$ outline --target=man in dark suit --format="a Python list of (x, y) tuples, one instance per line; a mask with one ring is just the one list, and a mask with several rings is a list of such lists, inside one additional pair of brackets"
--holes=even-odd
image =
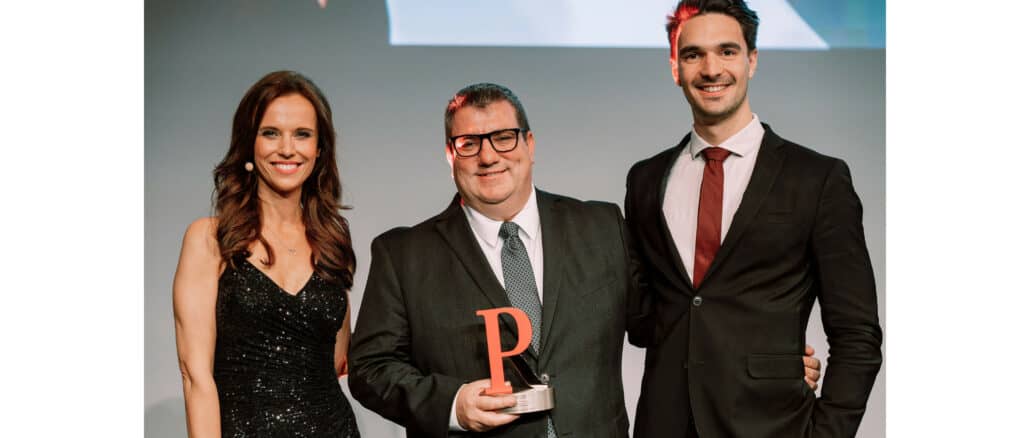
[[(414, 227), (392, 229), (373, 240), (370, 272), (351, 345), (349, 385), (353, 396), (366, 407), (407, 428), (408, 437), (442, 437), (463, 429), (494, 437), (627, 437), (629, 431), (620, 372), (624, 333), (629, 330), (631, 342), (645, 342), (635, 327), (640, 327), (637, 287), (619, 208), (611, 203), (584, 202), (535, 189), (531, 180), (535, 141), (521, 102), (507, 88), (492, 84), (476, 84), (459, 91), (445, 110), (446, 151), (458, 193), (444, 212)], [(526, 357), (539, 376), (554, 388), (555, 406), (549, 411), (518, 416), (494, 412), (514, 404), (514, 398), (482, 395), (489, 382), (484, 323), (476, 310), (514, 306), (522, 308), (533, 321), (534, 336)], [(500, 324), (505, 350), (516, 344), (513, 324)]]
[[(656, 328), (648, 351), (635, 424), (636, 437), (854, 437), (881, 363), (881, 340), (874, 280), (862, 226), (862, 209), (845, 163), (780, 138), (751, 112), (746, 91), (758, 61), (755, 46), (758, 18), (741, 0), (681, 1), (668, 23), (672, 75), (692, 107), (693, 129), (678, 145), (633, 166), (628, 175), (625, 208), (630, 234), (650, 282)], [(816, 298), (819, 302), (830, 349), (821, 398), (797, 379), (809, 316)]]

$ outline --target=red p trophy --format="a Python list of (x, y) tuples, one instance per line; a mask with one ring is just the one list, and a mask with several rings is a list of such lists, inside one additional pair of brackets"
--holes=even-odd
[[(530, 346), (532, 338), (532, 325), (527, 315), (520, 309), (513, 307), (505, 307), (477, 311), (476, 314), (483, 317), (485, 324), (487, 347), (490, 371), (491, 386), (483, 392), (487, 395), (513, 394), (517, 401), (516, 406), (498, 411), (504, 413), (519, 414), (552, 409), (554, 405), (552, 388), (538, 378), (521, 354)], [(516, 323), (516, 346), (505, 352), (501, 347), (499, 315), (503, 313), (510, 315)], [(512, 387), (505, 383), (503, 359), (510, 356), (519, 376), (529, 388), (513, 393)]]

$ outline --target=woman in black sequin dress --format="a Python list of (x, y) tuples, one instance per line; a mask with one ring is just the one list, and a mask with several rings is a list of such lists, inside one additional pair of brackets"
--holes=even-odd
[(347, 291), (352, 285), (355, 262), (347, 221), (341, 216), (341, 189), (335, 155), (335, 135), (330, 108), (320, 90), (309, 80), (296, 72), (273, 72), (255, 83), (241, 100), (234, 117), (230, 149), (215, 171), (215, 217), (198, 219), (186, 232), (173, 288), (177, 344), (186, 405), (188, 431), (191, 437), (359, 437), (354, 415), (337, 379), (345, 372), (350, 325)]

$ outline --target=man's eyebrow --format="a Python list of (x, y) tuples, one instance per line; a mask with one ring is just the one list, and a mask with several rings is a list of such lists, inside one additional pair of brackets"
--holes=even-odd
[(689, 46), (685, 46), (679, 49), (678, 54), (682, 55), (686, 53), (699, 51), (700, 50), (700, 46), (695, 45), (691, 45)]
[[(679, 49), (679, 54), (682, 55), (686, 53), (703, 51), (700, 45), (690, 45), (689, 46), (685, 46)], [(728, 41), (730, 42), (724, 42), (717, 45), (718, 49), (725, 49), (729, 48), (732, 49), (741, 50), (742, 46), (736, 42)]]

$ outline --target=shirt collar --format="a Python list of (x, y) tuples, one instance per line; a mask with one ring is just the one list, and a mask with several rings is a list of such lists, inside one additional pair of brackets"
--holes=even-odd
[[(497, 247), (499, 240), (499, 232), (503, 221), (494, 220), (473, 209), (463, 202), (462, 207), (473, 231), (480, 240), (484, 242), (491, 248)], [(539, 232), (540, 222), (535, 187), (534, 187), (526, 204), (522, 209), (511, 221), (518, 225), (521, 230), (530, 241), (535, 240)]]
[(683, 153), (688, 154), (695, 160), (705, 148), (716, 146), (725, 149), (738, 156), (746, 156), (758, 150), (764, 135), (764, 130), (757, 115), (753, 113), (751, 122), (720, 145), (711, 145), (692, 129), (690, 140), (687, 148), (685, 148)]

